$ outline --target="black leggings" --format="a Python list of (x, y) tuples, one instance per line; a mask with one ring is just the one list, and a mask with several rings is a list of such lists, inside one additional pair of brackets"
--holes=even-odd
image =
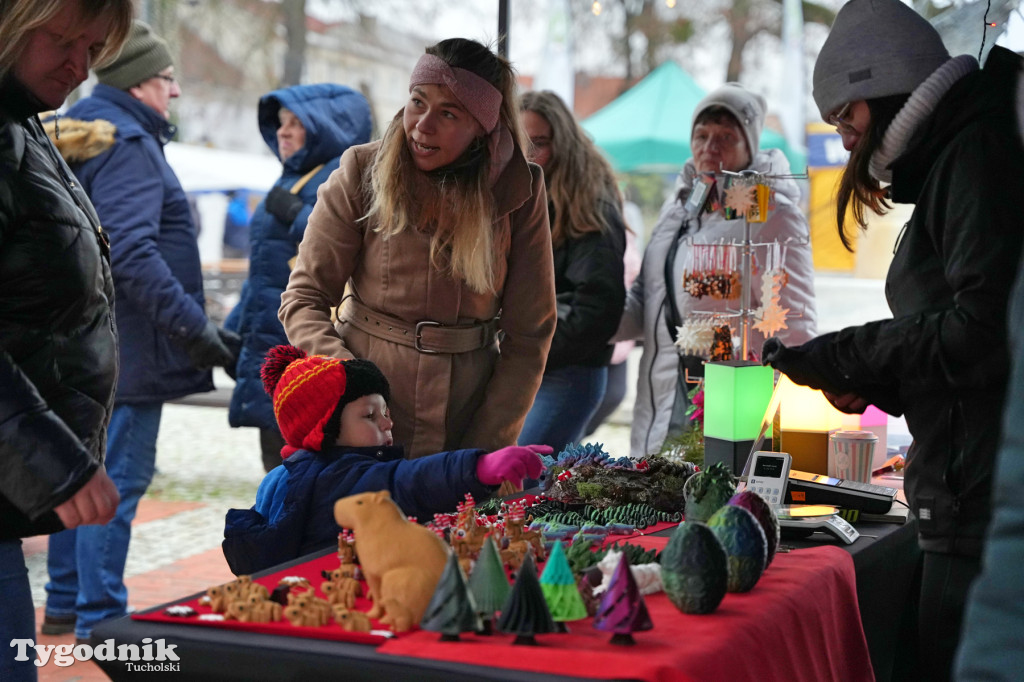
[(919, 661), (921, 674), (919, 679), (931, 682), (940, 682), (950, 679), (960, 636), (966, 599), (970, 585), (980, 572), (981, 558), (924, 551), (923, 556), (919, 610), (918, 631)]

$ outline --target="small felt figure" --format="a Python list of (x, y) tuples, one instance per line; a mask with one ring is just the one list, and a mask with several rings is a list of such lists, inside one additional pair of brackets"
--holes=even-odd
[(631, 572), (627, 553), (622, 553), (616, 570), (594, 618), (594, 628), (613, 633), (610, 644), (629, 645), (636, 644), (631, 633), (653, 629), (653, 625), (644, 601)]
[(358, 536), (361, 565), (374, 604), (368, 616), (392, 627), (395, 632), (405, 632), (421, 620), (446, 564), (448, 550), (440, 539), (427, 528), (408, 522), (400, 509), (392, 500), (387, 490), (344, 497), (337, 501), (334, 508), (335, 521), (341, 526), (352, 530)]
[(200, 600), (200, 604), (207, 605), (216, 613), (225, 613), (229, 600), (225, 589), (223, 585), (208, 587), (205, 597)]
[(338, 536), (338, 556), (341, 564), (357, 564), (354, 534), (349, 531), (343, 530)]
[(346, 631), (355, 632), (368, 632), (372, 629), (369, 617), (364, 613), (345, 608), (337, 604), (334, 608), (334, 621)]
[(346, 608), (353, 608), (357, 596), (362, 596), (362, 587), (358, 580), (343, 575), (343, 571), (339, 568), (332, 572), (331, 579), (321, 584), (321, 590), (327, 598), (327, 602), (332, 605), (342, 605)]
[[(630, 560), (630, 569), (642, 595), (654, 594), (663, 590), (661, 579), (661, 565), (655, 561), (644, 563), (634, 563)], [(610, 549), (597, 565), (603, 577), (600, 585), (594, 589), (594, 594), (602, 594), (606, 591), (619, 564), (622, 552)]]
[(197, 613), (192, 607), (184, 605), (176, 605), (165, 608), (163, 614), (174, 617), (189, 617), (193, 616)]
[(253, 601), (245, 601), (237, 600), (230, 603), (225, 618), (229, 620), (235, 620), (242, 622), (265, 623), (280, 620), (282, 612), (281, 605), (267, 600), (261, 601), (257, 599)]
[(311, 589), (304, 592), (292, 591), (288, 596), (289, 605), (284, 608), (284, 616), (294, 625), (322, 626), (329, 622), (331, 614), (331, 607), (326, 601), (315, 596), (314, 591)]

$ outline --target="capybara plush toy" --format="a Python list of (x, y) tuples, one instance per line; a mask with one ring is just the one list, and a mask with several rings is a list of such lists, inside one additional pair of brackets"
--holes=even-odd
[(359, 494), (339, 499), (334, 506), (335, 519), (340, 526), (354, 531), (358, 544), (361, 567), (374, 605), (368, 615), (391, 627), (396, 632), (404, 632), (419, 623), (435, 590), (447, 560), (447, 547), (433, 532), (408, 520), (400, 508), (393, 502), (387, 490)]

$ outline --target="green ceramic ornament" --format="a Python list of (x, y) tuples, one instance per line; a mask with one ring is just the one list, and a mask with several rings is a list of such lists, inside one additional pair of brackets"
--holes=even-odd
[(685, 521), (678, 526), (661, 554), (662, 580), (665, 592), (672, 603), (683, 613), (694, 614), (704, 614), (714, 611), (725, 596), (728, 578), (726, 553), (721, 543), (709, 527), (701, 522)]

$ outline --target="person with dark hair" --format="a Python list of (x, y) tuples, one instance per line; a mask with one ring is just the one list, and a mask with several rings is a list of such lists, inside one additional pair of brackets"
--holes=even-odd
[(110, 521), (120, 498), (104, 467), (106, 428), (112, 407), (118, 359), (112, 307), (113, 290), (108, 243), (92, 205), (48, 139), (37, 115), (61, 106), (69, 94), (85, 80), (91, 66), (113, 60), (129, 34), (133, 9), (130, 0), (0, 0), (0, 185), (0, 378), (0, 561), (0, 680), (18, 682), (37, 679), (34, 657), (16, 660), (12, 639), (35, 639), (35, 614), (21, 538)]
[[(678, 180), (678, 190), (664, 204), (643, 257), (641, 271), (627, 294), (625, 309), (616, 340), (643, 338), (631, 432), (631, 455), (636, 458), (656, 453), (690, 429), (687, 378), (703, 377), (703, 361), (709, 359), (710, 341), (697, 353), (692, 349), (682, 353), (675, 344), (681, 327), (714, 319), (729, 325), (729, 337), (739, 325), (735, 315), (739, 296), (711, 296), (684, 286), (684, 273), (701, 270), (696, 254), (717, 244), (731, 244), (736, 255), (745, 236), (744, 218), (726, 214), (724, 172), (736, 174), (743, 171), (784, 176), (789, 173), (789, 162), (779, 149), (759, 149), (766, 112), (766, 100), (739, 83), (725, 83), (701, 100), (693, 112), (690, 141), (693, 157), (685, 162)], [(784, 249), (785, 280), (779, 290), (779, 308), (790, 310), (784, 326), (777, 334), (791, 342), (802, 342), (815, 336), (817, 324), (809, 228), (799, 205), (800, 189), (791, 178), (770, 179), (776, 201), (764, 222), (750, 223), (753, 257), (765, 271), (770, 245), (777, 245), (780, 255)], [(706, 208), (688, 209), (689, 198), (709, 174), (716, 178), (717, 205), (706, 199)], [(749, 332), (750, 348), (759, 348), (765, 335), (753, 325)], [(760, 282), (751, 283), (751, 307), (763, 304)]]
[(275, 467), (261, 482), (253, 509), (228, 511), (222, 548), (231, 570), (237, 575), (256, 572), (333, 544), (341, 530), (333, 517), (334, 504), (341, 497), (386, 489), (403, 512), (426, 523), (437, 513), (453, 512), (469, 493), (479, 500), (492, 496), (505, 481), (520, 487), (524, 478), (536, 478), (543, 468), (539, 454), (551, 454), (551, 448), (543, 446), (508, 446), (493, 452), (470, 448), (434, 454), (409, 461), (403, 458), (403, 447), (395, 445), (388, 406), (391, 396), (389, 382), (371, 361), (310, 356), (294, 346), (277, 346), (269, 351), (261, 372), (267, 393), (272, 396), (275, 414), (286, 442), (283, 466)]
[(365, 358), (375, 362), (389, 379), (404, 386), (391, 400), (395, 439), (407, 444), (409, 458), (470, 445), (492, 450), (515, 443), (540, 382), (556, 319), (551, 240), (542, 171), (527, 163), (514, 74), (510, 64), (476, 41), (455, 38), (428, 48), (411, 74), (408, 103), (394, 118), (380, 141), (352, 147), (343, 154), (339, 168), (321, 188), (278, 312), (291, 342), (309, 352), (340, 358)]
[(555, 267), (555, 287), (558, 319), (540, 387), (519, 438), (522, 443), (543, 443), (560, 452), (568, 443), (579, 443), (590, 418), (602, 401), (607, 386), (608, 366), (614, 348), (609, 341), (619, 325), (625, 296), (623, 265), (627, 229), (622, 219), (622, 200), (610, 165), (576, 121), (572, 113), (554, 92), (526, 92), (521, 101), (523, 122), (530, 140), (530, 160), (543, 168)]
[(273, 91), (261, 97), (258, 108), (258, 124), (264, 141), (282, 162), (282, 175), (254, 211), (248, 230), (249, 271), (238, 303), (227, 317), (224, 327), (241, 335), (242, 346), (237, 364), (232, 370), (236, 381), (228, 413), (229, 424), (233, 427), (259, 427), (263, 467), (268, 471), (281, 463), (281, 449), (285, 444), (278, 429), (271, 404), (260, 379), (260, 367), (270, 347), (288, 342), (278, 315), (278, 308), (320, 187), (338, 167), (341, 154), (352, 145), (369, 142), (372, 126), (369, 104), (362, 94), (345, 86), (329, 83), (294, 86)]
[(123, 580), (133, 518), (155, 472), (157, 440), (164, 402), (192, 394), (213, 390), (212, 367), (233, 365), (237, 354), (238, 336), (218, 328), (206, 315), (199, 250), (186, 194), (164, 155), (163, 147), (176, 134), (169, 121), (170, 102), (181, 94), (169, 48), (144, 22), (134, 21), (128, 40), (115, 61), (96, 70), (98, 82), (90, 95), (69, 108), (57, 145), (95, 207), (105, 232), (109, 234), (120, 366), (114, 409), (110, 421), (105, 465), (122, 498), (116, 516), (106, 525), (71, 529), (51, 536), (47, 558), (49, 577), (43, 632), (52, 635), (74, 630), (77, 639), (88, 639), (97, 622), (127, 613), (127, 589)]
[(1024, 150), (1015, 117), (1014, 91), (1024, 59), (998, 46), (992, 48), (982, 70), (971, 54), (951, 58), (936, 30), (911, 8), (896, 0), (853, 0), (842, 7), (815, 64), (813, 95), (823, 119), (836, 126), (851, 154), (839, 188), (837, 214), (840, 236), (847, 237), (846, 211), (851, 208), (855, 224), (864, 227), (865, 210), (884, 212), (892, 202), (914, 204), (914, 209), (897, 242), (885, 289), (893, 318), (844, 329), (790, 349), (773, 339), (764, 344), (764, 360), (798, 383), (821, 389), (839, 410), (861, 413), (871, 403), (893, 415), (904, 414), (913, 439), (905, 471), (905, 491), (918, 526), (923, 559), (919, 600), (919, 636), (921, 680), (949, 679), (969, 584), (977, 574), (990, 514), (992, 479), (1010, 366), (1007, 345), (1007, 302), (1018, 266), (1024, 234), (1018, 203), (1024, 192)]

